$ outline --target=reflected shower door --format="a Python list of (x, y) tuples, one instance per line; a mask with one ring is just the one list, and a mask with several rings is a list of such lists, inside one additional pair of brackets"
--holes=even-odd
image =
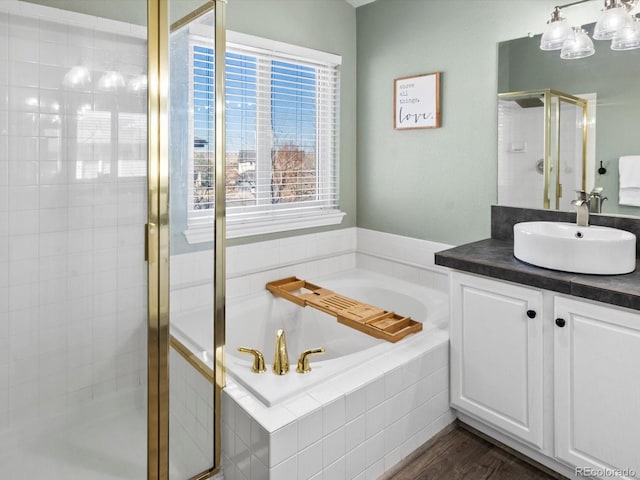
[(586, 178), (584, 120), (584, 106), (560, 99), (559, 110), (559, 144), (558, 148), (560, 161), (558, 172), (558, 181), (562, 186), (558, 200), (557, 208), (566, 211), (573, 211), (571, 201), (577, 198), (575, 191), (585, 189)]
[(50, 1), (70, 10), (63, 10), (15, 0), (0, 0), (0, 479), (142, 479), (147, 477), (147, 273), (143, 227), (147, 220), (147, 1), (139, 0), (122, 2)]
[(573, 210), (570, 203), (575, 197), (574, 190), (584, 190), (587, 181), (586, 152), (587, 132), (585, 120), (586, 112), (586, 100), (554, 90), (504, 93), (498, 95), (498, 204), (516, 207)]

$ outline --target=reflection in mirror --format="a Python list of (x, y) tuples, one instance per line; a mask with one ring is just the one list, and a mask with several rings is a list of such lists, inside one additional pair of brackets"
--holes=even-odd
[[(640, 91), (636, 85), (640, 74), (640, 49), (620, 52), (611, 50), (608, 42), (594, 41), (597, 53), (587, 58), (572, 60), (561, 59), (557, 52), (540, 51), (540, 35), (504, 41), (499, 44), (498, 58), (498, 93), (556, 90), (571, 96), (587, 99), (587, 116), (586, 172), (579, 172), (574, 169), (572, 178), (565, 178), (560, 183), (561, 195), (556, 203), (550, 183), (548, 207), (536, 196), (536, 204), (517, 203), (513, 198), (499, 194), (498, 203), (503, 205), (572, 210), (569, 203), (575, 197), (574, 186), (580, 183), (580, 177), (584, 177), (584, 186), (590, 192), (595, 188), (601, 188), (600, 198), (608, 197), (606, 201), (600, 202), (603, 213), (640, 216), (640, 202), (633, 206), (635, 195), (625, 195), (625, 189), (634, 188), (640, 193), (640, 174), (637, 181), (629, 172), (640, 171), (640, 156), (640, 142), (637, 136), (632, 134), (633, 126), (640, 124)], [(507, 150), (524, 148), (531, 152), (529, 143), (525, 146), (515, 137), (506, 142), (502, 113), (499, 113), (499, 149), (498, 172), (510, 171), (514, 191), (527, 192), (544, 189), (544, 176), (536, 173), (537, 161), (545, 157), (541, 154), (521, 169), (502, 163), (510, 156), (526, 157)], [(538, 124), (532, 120), (538, 130), (545, 132), (544, 118), (541, 114)], [(575, 141), (574, 135), (566, 139), (559, 138), (560, 146)], [(573, 110), (567, 115), (575, 121), (578, 129), (580, 120)], [(582, 26), (591, 37), (594, 24)], [(551, 173), (554, 167), (552, 159), (548, 165), (543, 165), (543, 174), (547, 167)], [(557, 130), (553, 127), (545, 139), (550, 141)], [(565, 113), (561, 108), (560, 123), (567, 120)], [(534, 108), (524, 109), (533, 115)], [(562, 173), (562, 159), (560, 159), (560, 173)], [(622, 201), (619, 187), (623, 187)], [(639, 163), (637, 170), (633, 162)]]
[(586, 125), (587, 101), (555, 90), (506, 93), (499, 94), (498, 109), (499, 128), (498, 145), (498, 203), (525, 208), (569, 209), (574, 190), (587, 190), (586, 172), (592, 169), (592, 163), (587, 164), (587, 151), (586, 147), (587, 129)]

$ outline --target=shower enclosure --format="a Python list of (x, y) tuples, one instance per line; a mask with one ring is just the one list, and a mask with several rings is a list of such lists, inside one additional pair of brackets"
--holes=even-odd
[(571, 200), (576, 199), (575, 190), (587, 190), (587, 100), (553, 90), (547, 90), (505, 93), (498, 95), (498, 204), (529, 208), (571, 210)]
[[(0, 0), (0, 479), (174, 479), (209, 478), (218, 466), (217, 408), (223, 379), (219, 371), (201, 394), (210, 398), (198, 407), (208, 425), (186, 436), (174, 435), (185, 427), (180, 406), (180, 371), (170, 373), (171, 267), (169, 212), (188, 201), (170, 191), (169, 177), (188, 183), (188, 173), (175, 170), (169, 159), (170, 115), (170, 30), (207, 15), (212, 52), (224, 42), (224, 2), (217, 0), (135, 0), (100, 2), (77, 0)], [(221, 222), (224, 200), (219, 191), (213, 191), (214, 241), (201, 251), (210, 258), (210, 319), (220, 333), (213, 344), (217, 355), (222, 356), (224, 309), (224, 229)], [(213, 161), (224, 158), (221, 126), (222, 108), (217, 108), (212, 138)], [(224, 80), (215, 77), (210, 90), (211, 105), (218, 107)], [(196, 462), (186, 453), (203, 444), (209, 451)]]

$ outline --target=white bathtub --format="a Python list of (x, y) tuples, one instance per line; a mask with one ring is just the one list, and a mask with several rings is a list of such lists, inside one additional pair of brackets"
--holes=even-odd
[[(397, 349), (427, 349), (434, 335), (441, 337), (448, 327), (448, 298), (443, 292), (365, 270), (351, 270), (331, 277), (305, 279), (341, 294), (414, 319), (423, 323), (423, 330), (394, 344), (368, 335), (338, 323), (335, 318), (311, 308), (302, 308), (286, 300), (272, 296), (269, 292), (230, 301), (227, 306), (226, 339), (226, 359), (227, 373), (253, 395), (267, 406), (272, 406), (291, 398), (328, 379), (347, 374), (350, 368)], [(201, 352), (202, 359), (210, 363), (212, 330), (210, 316), (193, 314), (172, 319), (172, 334), (194, 351)], [(288, 375), (276, 376), (271, 369), (275, 348), (275, 332), (281, 328), (285, 330), (291, 367)], [(310, 357), (312, 372), (298, 375), (295, 370), (299, 354), (308, 348), (325, 347), (326, 354)], [(263, 353), (267, 364), (267, 372), (260, 374), (251, 373), (252, 357), (236, 352), (240, 346), (258, 349)]]

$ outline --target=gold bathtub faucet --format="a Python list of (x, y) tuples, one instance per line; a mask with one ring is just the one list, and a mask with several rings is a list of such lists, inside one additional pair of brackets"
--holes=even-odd
[(289, 369), (289, 361), (287, 349), (286, 340), (285, 334), (283, 329), (279, 329), (276, 333), (276, 339), (275, 352), (273, 364), (273, 370), (276, 375), (284, 375), (288, 373)]
[(316, 354), (321, 354), (325, 353), (325, 349), (322, 347), (320, 348), (310, 349), (305, 351), (300, 354), (296, 370), (297, 373), (305, 374), (310, 372), (311, 368), (309, 362), (309, 356)]
[(251, 371), (255, 373), (262, 373), (266, 371), (264, 358), (261, 352), (255, 349), (248, 348), (244, 347), (238, 347), (238, 351), (242, 353), (250, 354), (254, 356), (254, 359)]

